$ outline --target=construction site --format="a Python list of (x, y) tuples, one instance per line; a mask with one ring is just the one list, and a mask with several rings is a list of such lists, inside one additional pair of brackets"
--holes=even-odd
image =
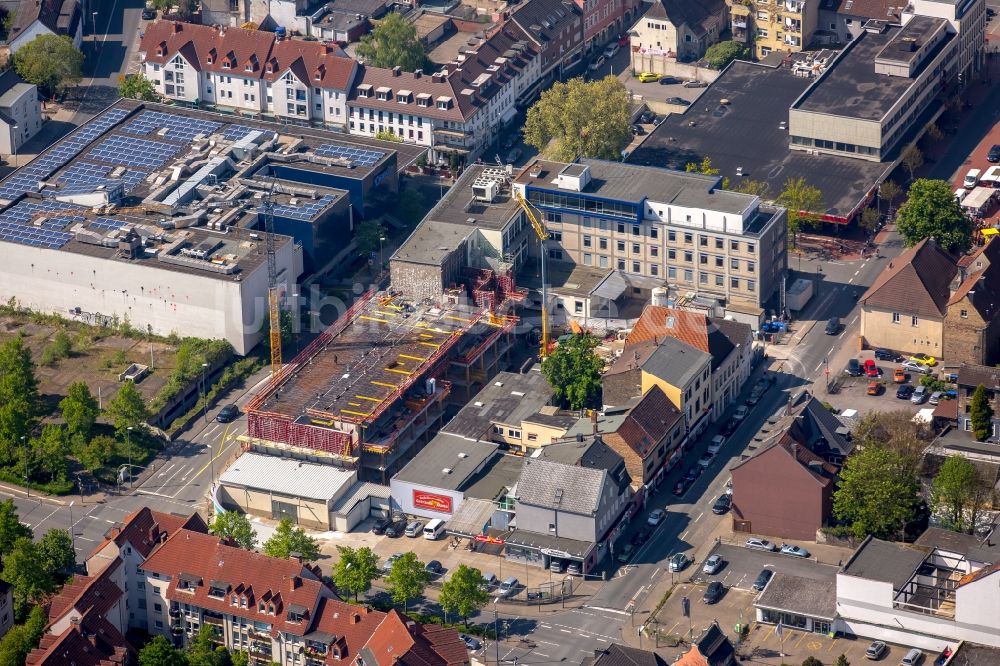
[(416, 303), (397, 292), (366, 292), (355, 304), (275, 376), (268, 386), (247, 405), (248, 433), (241, 439), (249, 450), (322, 462), (343, 468), (358, 469), (360, 479), (383, 484), (440, 429), (449, 403), (463, 404), (483, 386), (486, 381), (509, 364), (516, 317), (498, 317), (464, 300), (439, 304)]

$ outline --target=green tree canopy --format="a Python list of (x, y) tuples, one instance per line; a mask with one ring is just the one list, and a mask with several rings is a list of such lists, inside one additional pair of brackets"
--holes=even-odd
[(219, 537), (232, 539), (240, 548), (247, 550), (255, 550), (258, 538), (249, 519), (246, 515), (237, 511), (226, 511), (215, 515), (209, 527), (211, 533)]
[(958, 531), (969, 530), (967, 511), (970, 503), (975, 495), (977, 486), (981, 483), (978, 470), (974, 464), (961, 455), (952, 455), (944, 461), (933, 480), (931, 500), (934, 508), (944, 513), (949, 526)]
[(711, 158), (706, 156), (702, 158), (700, 163), (691, 162), (686, 164), (685, 171), (689, 173), (699, 173), (707, 175), (716, 175), (720, 173), (719, 169), (712, 166)]
[(188, 666), (230, 666), (230, 657), (226, 648), (213, 642), (211, 636), (211, 629), (203, 625), (201, 629), (193, 638), (188, 645), (186, 656)]
[(67, 36), (44, 34), (36, 37), (18, 50), (14, 55), (14, 65), (17, 72), (25, 81), (35, 84), (47, 95), (51, 95), (70, 85), (78, 83), (82, 76), (83, 54), (74, 45), (72, 40)]
[(145, 401), (132, 381), (125, 381), (115, 396), (107, 405), (106, 412), (113, 421), (116, 433), (120, 439), (124, 439), (127, 428), (131, 427), (135, 430), (144, 429), (146, 422), (150, 417)]
[(160, 97), (156, 91), (154, 84), (140, 72), (129, 76), (119, 75), (119, 93), (121, 97), (153, 102), (159, 101)]
[(339, 558), (332, 571), (332, 578), (338, 590), (353, 594), (356, 601), (360, 593), (365, 593), (372, 587), (372, 582), (378, 575), (378, 557), (368, 546), (356, 549), (337, 545)]
[(970, 247), (973, 228), (972, 220), (964, 214), (948, 183), (942, 180), (916, 179), (909, 188), (907, 201), (900, 207), (896, 220), (896, 230), (902, 235), (907, 246), (913, 246), (926, 238), (933, 238), (941, 248), (957, 254), (966, 252)]
[[(359, 254), (367, 256), (372, 252), (378, 250), (380, 246), (380, 238), (386, 238), (386, 229), (376, 220), (366, 220), (358, 224), (355, 235), (355, 240)], [(382, 244), (384, 247), (384, 240)]]
[(484, 607), (489, 599), (489, 593), (484, 585), (481, 570), (462, 564), (457, 567), (448, 580), (443, 583), (439, 597), (439, 602), (443, 610), (447, 613), (452, 613), (461, 616), (466, 623), (469, 616)]
[(857, 448), (876, 447), (885, 447), (899, 454), (903, 463), (909, 471), (917, 477), (921, 459), (926, 448), (926, 437), (928, 433), (926, 426), (914, 421), (912, 413), (905, 410), (892, 410), (894, 411), (871, 412), (862, 417), (855, 428), (852, 438)]
[(36, 421), (39, 401), (37, 380), (30, 350), (25, 346), (22, 337), (18, 335), (0, 345), (0, 464), (9, 464), (16, 459), (17, 451), (21, 444), (21, 438), (29, 435)]
[(0, 565), (12, 551), (16, 542), (23, 538), (31, 539), (33, 534), (30, 528), (21, 523), (13, 499), (7, 499), (0, 502)]
[(405, 71), (411, 72), (423, 68), (426, 61), (425, 49), (417, 36), (415, 25), (396, 12), (391, 12), (374, 27), (371, 33), (363, 37), (356, 50), (357, 57), (362, 60), (369, 66), (387, 68), (400, 67)]
[(58, 528), (47, 531), (38, 544), (45, 568), (52, 577), (56, 578), (73, 572), (76, 566), (76, 557), (71, 536), (68, 530)]
[(834, 494), (834, 513), (838, 519), (848, 522), (855, 538), (862, 539), (869, 535), (879, 538), (890, 538), (901, 531), (905, 524), (913, 519), (917, 505), (918, 481), (912, 469), (903, 459), (899, 453), (883, 446), (867, 446), (850, 456), (841, 471), (839, 487)]
[(793, 177), (786, 180), (783, 190), (776, 200), (778, 204), (788, 209), (787, 221), (790, 244), (795, 247), (798, 234), (803, 227), (810, 227), (821, 221), (825, 208), (821, 191), (801, 177)]
[(988, 437), (992, 435), (992, 420), (994, 413), (986, 390), (984, 385), (979, 384), (974, 391), (970, 403), (970, 418), (974, 437), (978, 441), (985, 441)]
[(629, 128), (629, 92), (618, 78), (609, 76), (602, 79), (588, 82), (579, 77), (573, 78), (566, 82), (556, 82), (529, 108), (523, 134), (526, 142), (551, 158), (566, 162), (571, 162), (582, 156), (620, 161), (622, 151), (632, 138)]
[(394, 602), (398, 604), (403, 604), (405, 613), (409, 601), (421, 595), (430, 580), (430, 573), (426, 571), (424, 563), (417, 558), (416, 554), (411, 551), (405, 553), (392, 564), (390, 571), (386, 578), (388, 590)]
[(601, 392), (601, 373), (603, 362), (594, 351), (599, 342), (597, 338), (586, 333), (572, 336), (557, 346), (554, 352), (543, 360), (541, 369), (553, 390), (556, 400), (574, 410), (595, 406), (599, 404)]
[(30, 604), (39, 602), (44, 595), (52, 591), (54, 587), (54, 579), (46, 567), (46, 560), (40, 545), (29, 538), (20, 538), (15, 543), (10, 553), (4, 558), (2, 578), (13, 585), (16, 607), (19, 615), (25, 612)]
[(737, 192), (763, 197), (768, 193), (770, 187), (766, 181), (758, 181), (747, 178), (740, 178), (732, 189)]
[(706, 50), (705, 59), (713, 69), (720, 70), (727, 66), (732, 61), (738, 59), (746, 59), (748, 56), (748, 50), (745, 45), (735, 41), (722, 41), (711, 46)]
[(44, 607), (36, 604), (31, 610), (25, 623), (12, 626), (8, 632), (0, 641), (0, 666), (23, 666), (26, 662), (26, 657), (31, 650), (38, 646), (47, 626), (47, 619)]
[(293, 521), (289, 518), (283, 518), (272, 535), (263, 545), (263, 552), (269, 556), (287, 559), (291, 553), (298, 553), (304, 561), (315, 561), (319, 556), (319, 546), (316, 540), (308, 536), (302, 528), (295, 527)]
[(90, 439), (95, 424), (100, 413), (98, 402), (84, 382), (74, 382), (67, 387), (66, 394), (59, 404), (65, 422), (70, 435), (86, 441)]
[(138, 662), (140, 666), (188, 666), (188, 661), (185, 654), (179, 649), (172, 646), (163, 635), (156, 635), (139, 651)]
[(32, 441), (32, 451), (38, 466), (53, 480), (65, 480), (68, 470), (68, 456), (70, 448), (66, 432), (62, 427), (56, 424), (48, 423), (43, 426), (40, 437)]

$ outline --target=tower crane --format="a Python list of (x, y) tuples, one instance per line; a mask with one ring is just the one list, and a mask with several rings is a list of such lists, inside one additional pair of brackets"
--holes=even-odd
[(539, 356), (543, 359), (548, 355), (549, 347), (548, 296), (546, 269), (547, 263), (547, 254), (544, 242), (549, 238), (549, 234), (539, 219), (535, 216), (528, 203), (521, 193), (512, 186), (511, 191), (514, 199), (526, 215), (540, 241), (540, 255), (542, 290), (541, 319), (541, 343)]
[(277, 285), (277, 273), (273, 213), (273, 195), (276, 180), (272, 179), (270, 187), (263, 200), (266, 256), (267, 260), (268, 282), (269, 334), (271, 358), (271, 377), (274, 378), (280, 370), (282, 365), (282, 340), (280, 326), (280, 318), (279, 297)]

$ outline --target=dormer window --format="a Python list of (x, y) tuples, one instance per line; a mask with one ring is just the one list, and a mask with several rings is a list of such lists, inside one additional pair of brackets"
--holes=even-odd
[(209, 582), (208, 596), (220, 599), (224, 599), (230, 587), (228, 583), (221, 581), (215, 580)]
[(412, 92), (408, 90), (401, 90), (397, 92), (396, 97), (398, 103), (407, 104), (412, 101)]
[(371, 95), (373, 88), (370, 84), (363, 84), (358, 87), (358, 97), (364, 98), (368, 98), (372, 96)]
[(268, 614), (272, 615), (275, 613), (275, 609), (274, 604), (269, 604), (268, 607)]
[(264, 602), (260, 602), (258, 606), (258, 612), (262, 613), (266, 612), (266, 605)]
[(376, 99), (383, 101), (387, 101), (391, 93), (391, 89), (387, 87), (379, 87), (376, 91)]
[(245, 67), (245, 71), (248, 72), (252, 72), (253, 70), (253, 66), (252, 64), (248, 62)]
[(430, 108), (432, 100), (431, 96), (425, 93), (422, 93), (417, 96), (416, 100), (417, 106), (421, 107)]
[(451, 97), (437, 97), (437, 108), (440, 110), (449, 110), (451, 103)]

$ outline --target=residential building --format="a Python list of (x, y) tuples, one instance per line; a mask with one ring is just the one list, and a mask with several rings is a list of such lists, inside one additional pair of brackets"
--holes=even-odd
[(901, 0), (820, 0), (818, 25), (814, 38), (816, 43), (836, 45), (849, 43), (864, 31), (864, 24), (869, 20), (899, 22), (904, 4)]
[(320, 125), (342, 130), (347, 124), (347, 100), (359, 66), (338, 48), (314, 41), (278, 40), (272, 32), (165, 21), (160, 20), (147, 26), (139, 48), (146, 76), (154, 85), (158, 93), (176, 102), (212, 108), (241, 115), (278, 119), (288, 122)]
[(20, 0), (13, 14), (12, 24), (7, 35), (6, 44), (11, 55), (40, 35), (56, 35), (69, 37), (78, 49), (82, 40), (84, 15), (79, 0)]
[(356, 663), (374, 666), (408, 666), (412, 665), (441, 666), (468, 666), (470, 662), (468, 649), (455, 630), (432, 624), (424, 625), (413, 621), (393, 609), (389, 611), (359, 651)]
[(856, 550), (837, 575), (836, 587), (838, 620), (835, 629), (858, 636), (903, 644), (933, 651), (939, 651), (960, 641), (968, 641), (992, 647), (1000, 647), (1000, 597), (996, 594), (1000, 565), (979, 561), (975, 544), (969, 552), (952, 544), (921, 546), (888, 542), (869, 537)]
[(860, 333), (862, 347), (886, 348), (913, 353), (920, 352), (940, 357), (943, 353), (944, 321), (950, 294), (949, 286), (957, 272), (954, 260), (932, 239), (925, 239), (893, 259), (859, 300), (861, 307)]
[(586, 657), (580, 662), (580, 666), (667, 666), (667, 661), (654, 652), (620, 644), (612, 643), (603, 649), (595, 650), (593, 656)]
[(606, 405), (623, 405), (636, 396), (644, 395), (654, 386), (659, 387), (671, 402), (684, 416), (684, 426), (690, 437), (697, 437), (717, 416), (712, 405), (711, 355), (673, 337), (668, 337), (659, 342), (648, 341), (634, 345), (615, 362), (602, 377), (603, 394)]
[(612, 542), (626, 525), (634, 508), (631, 481), (622, 457), (605, 444), (600, 435), (588, 437), (579, 434), (574, 440), (542, 447), (525, 459), (517, 482), (516, 527), (506, 538), (505, 551), (507, 558), (547, 568), (552, 558), (577, 563), (585, 575), (595, 568), (609, 551)]
[(665, 285), (680, 298), (691, 293), (729, 303), (738, 302), (758, 307), (771, 300), (785, 271), (787, 259), (785, 209), (765, 206), (759, 197), (722, 190), (720, 177), (585, 158), (571, 164), (536, 159), (520, 172), (513, 184), (542, 215), (550, 237), (544, 244), (550, 264), (559, 262), (619, 270), (642, 290)]
[(952, 365), (963, 363), (986, 365), (995, 365), (1000, 359), (1000, 243), (988, 242), (970, 256), (961, 258), (958, 263), (958, 273), (947, 304), (944, 322), (943, 356)]
[(751, 456), (731, 467), (733, 494), (732, 518), (733, 530), (788, 539), (814, 540), (818, 529), (826, 525), (832, 514), (833, 497), (837, 468), (796, 441), (792, 434), (786, 430), (761, 447)]
[(637, 12), (641, 10), (644, 3), (640, 0), (573, 0), (583, 14), (583, 33), (584, 51), (589, 54), (600, 51), (610, 41), (616, 40), (618, 36), (627, 26), (631, 25)]
[(31, 650), (25, 661), (26, 666), (63, 666), (67, 664), (75, 664), (79, 666), (126, 666), (137, 663), (137, 657), (134, 649), (117, 628), (100, 614), (98, 609), (91, 609), (72, 621), (59, 634), (47, 633), (42, 636), (38, 647)]
[[(515, 5), (510, 12), (508, 21), (518, 27), (527, 37), (531, 49), (540, 56), (539, 77), (533, 84), (529, 84), (523, 98), (525, 104), (530, 103), (556, 79), (562, 80), (582, 62), (584, 40), (583, 13), (576, 4), (555, 0), (532, 0)], [(610, 0), (589, 0), (595, 5), (610, 6)], [(635, 0), (621, 0), (628, 5)]]
[(714, 414), (721, 414), (736, 401), (752, 369), (753, 353), (753, 332), (750, 325), (730, 319), (708, 316), (701, 311), (651, 305), (647, 305), (627, 337), (623, 354), (627, 354), (631, 346), (647, 341), (673, 337), (711, 355), (712, 386), (711, 397)]
[(732, 20), (732, 31), (733, 39), (753, 48), (755, 58), (762, 59), (774, 52), (797, 52), (803, 50), (811, 42), (813, 34), (817, 27), (820, 0), (751, 0), (744, 2), (737, 0), (727, 0)]
[(0, 75), (0, 153), (7, 155), (14, 154), (41, 129), (43, 121), (37, 87), (24, 81), (12, 67)]
[(958, 370), (956, 383), (958, 396), (957, 402), (958, 426), (963, 432), (971, 433), (973, 428), (970, 415), (972, 395), (979, 385), (983, 385), (986, 391), (989, 402), (993, 410), (991, 439), (995, 444), (1000, 438), (1000, 368), (993, 366), (962, 364)]
[[(865, 28), (846, 48), (839, 52), (803, 94), (791, 105), (788, 129), (792, 149), (845, 155), (867, 160), (885, 162), (920, 135), (943, 97), (949, 96), (981, 66), (984, 41), (985, 1), (939, 2), (932, 0), (916, 0), (907, 5), (898, 24), (885, 21), (869, 21)], [(860, 98), (864, 103), (851, 102)]]
[(5, 580), (0, 579), (0, 637), (4, 636), (13, 625), (14, 621), (13, 586)]
[(692, 642), (689, 650), (673, 662), (673, 666), (731, 666), (737, 663), (735, 648), (719, 625), (717, 621), (713, 621), (702, 633), (697, 640)]
[(631, 66), (634, 72), (654, 72), (660, 74), (671, 74), (670, 68), (673, 63), (694, 61), (702, 57), (709, 46), (719, 41), (721, 35), (729, 26), (728, 6), (724, 0), (681, 0), (677, 1), (657, 0), (645, 6), (647, 11), (632, 25), (630, 32)]

